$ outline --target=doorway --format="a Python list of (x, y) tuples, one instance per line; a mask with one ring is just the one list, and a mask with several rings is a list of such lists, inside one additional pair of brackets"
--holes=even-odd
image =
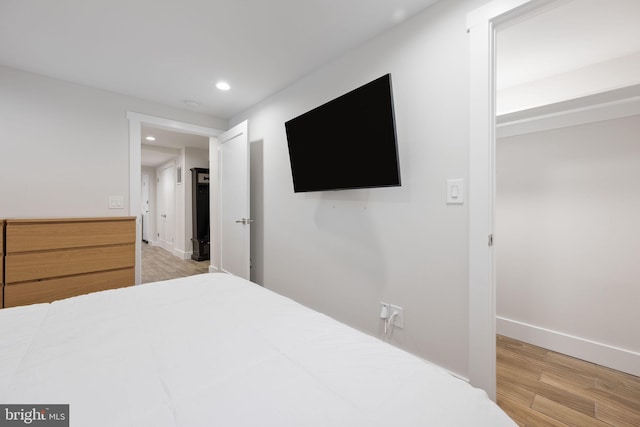
[[(513, 0), (509, 1), (494, 1), (467, 15), (471, 46), (471, 103), (470, 126), (470, 270), (469, 282), (470, 290), (470, 334), (469, 369), (471, 382), (482, 387), (495, 399), (495, 318), (496, 312), (495, 263), (492, 239), (495, 228), (495, 199), (496, 177), (495, 172), (496, 144), (496, 46), (497, 28), (505, 28), (523, 21), (533, 14), (539, 14), (544, 11), (573, 3), (562, 0)], [(568, 99), (573, 98), (567, 94), (580, 85), (559, 86), (554, 95), (560, 95)], [(591, 2), (574, 2), (582, 7)], [(583, 18), (584, 9), (576, 15)], [(591, 89), (596, 93), (604, 88)], [(605, 14), (601, 14), (595, 18), (600, 20)], [(589, 25), (592, 29), (601, 25)], [(565, 52), (564, 57), (572, 57)], [(539, 95), (539, 90), (532, 93)]]
[[(628, 354), (612, 347), (638, 351), (637, 337), (623, 326), (640, 320), (624, 314), (636, 310), (629, 301), (637, 300), (640, 294), (633, 291), (640, 269), (631, 254), (640, 252), (640, 246), (626, 236), (639, 234), (636, 189), (629, 182), (638, 182), (637, 114), (629, 106), (636, 95), (636, 78), (625, 78), (629, 65), (640, 62), (640, 30), (636, 28), (640, 7), (636, 0), (620, 0), (613, 9), (601, 1), (585, 0), (580, 2), (554, 1), (497, 28), (496, 37), (496, 191), (496, 258), (497, 330), (504, 335), (601, 365), (631, 373)], [(523, 65), (526, 61), (536, 64), (535, 70)]]
[[(249, 241), (251, 236), (249, 225), (251, 223), (249, 207), (249, 154), (248, 121), (243, 121), (225, 132), (215, 129), (136, 113), (128, 111), (130, 158), (129, 156), (130, 176), (130, 213), (137, 217), (137, 231), (141, 228), (140, 220), (141, 204), (140, 200), (141, 188), (141, 130), (144, 125), (186, 133), (206, 136), (209, 140), (209, 163), (211, 176), (217, 178), (211, 189), (210, 206), (211, 262), (209, 272), (225, 271), (221, 261), (224, 257), (226, 263), (240, 265), (243, 271), (239, 272), (228, 270), (232, 273), (249, 279), (250, 261)], [(236, 253), (221, 245), (221, 231), (230, 232), (230, 226), (245, 226), (244, 238), (245, 244)], [(141, 239), (136, 239), (136, 259), (135, 266), (136, 284), (141, 283)], [(234, 204), (226, 202), (225, 196), (246, 200), (241, 211), (235, 211), (228, 208)], [(224, 175), (227, 179), (223, 182), (220, 178)], [(223, 168), (227, 170), (225, 174), (220, 173)], [(227, 150), (220, 146), (227, 144)], [(236, 191), (228, 191), (232, 186)], [(228, 172), (236, 171), (235, 175)]]
[[(189, 258), (193, 248), (191, 244), (192, 231), (192, 216), (193, 184), (191, 168), (209, 168), (209, 139), (204, 136), (166, 130), (151, 126), (142, 125), (142, 146), (141, 155), (142, 175), (150, 175), (155, 186), (155, 190), (151, 192), (150, 215), (150, 235), (148, 240), (151, 245), (159, 245), (175, 255), (184, 259)], [(145, 204), (144, 197), (141, 202)]]
[[(218, 161), (215, 151), (217, 147), (217, 136), (224, 131), (220, 130), (173, 120), (140, 114), (133, 112), (128, 112), (127, 117), (129, 121), (129, 146), (130, 150), (129, 163), (129, 171), (130, 181), (129, 186), (130, 198), (129, 202), (130, 210), (130, 215), (138, 217), (137, 226), (141, 231), (141, 215), (142, 207), (141, 196), (142, 170), (142, 145), (143, 127), (147, 126), (163, 130), (202, 136), (208, 139), (209, 163), (214, 166), (213, 173), (217, 173)], [(142, 283), (142, 244), (141, 239), (136, 239), (136, 284)], [(216, 271), (210, 265), (209, 271)], [(212, 204), (216, 211), (218, 207)], [(212, 228), (216, 226), (212, 222)], [(156, 216), (151, 214), (152, 219)], [(187, 181), (183, 177), (183, 182)], [(157, 237), (157, 227), (155, 233)], [(149, 234), (154, 236), (153, 232)], [(151, 206), (153, 207), (153, 200)]]

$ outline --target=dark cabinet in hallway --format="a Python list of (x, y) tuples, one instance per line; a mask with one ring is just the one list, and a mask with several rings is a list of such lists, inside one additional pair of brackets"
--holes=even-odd
[(197, 261), (207, 260), (210, 259), (210, 216), (209, 193), (209, 169), (203, 168), (192, 168), (192, 222), (193, 232), (192, 236), (193, 252), (191, 258)]

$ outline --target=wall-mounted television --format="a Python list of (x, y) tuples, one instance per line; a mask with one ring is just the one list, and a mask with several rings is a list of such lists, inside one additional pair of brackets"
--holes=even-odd
[(391, 76), (387, 74), (286, 122), (285, 124), (293, 182), (294, 192), (304, 192), (349, 189), (400, 186), (401, 182), (395, 125)]

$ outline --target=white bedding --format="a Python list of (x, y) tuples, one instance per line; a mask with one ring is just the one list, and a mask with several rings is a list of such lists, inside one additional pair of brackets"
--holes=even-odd
[(266, 426), (291, 427), (312, 426), (378, 427), (435, 426), (516, 426), (484, 393), (431, 364), (245, 280), (223, 274), (206, 274), (197, 276), (96, 293), (45, 304), (0, 310), (0, 404), (70, 404), (70, 426)]

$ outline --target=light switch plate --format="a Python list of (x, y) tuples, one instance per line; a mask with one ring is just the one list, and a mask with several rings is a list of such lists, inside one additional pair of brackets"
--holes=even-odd
[(447, 179), (447, 204), (464, 204), (464, 186), (463, 179)]
[(109, 209), (124, 209), (124, 201), (123, 196), (109, 196)]

